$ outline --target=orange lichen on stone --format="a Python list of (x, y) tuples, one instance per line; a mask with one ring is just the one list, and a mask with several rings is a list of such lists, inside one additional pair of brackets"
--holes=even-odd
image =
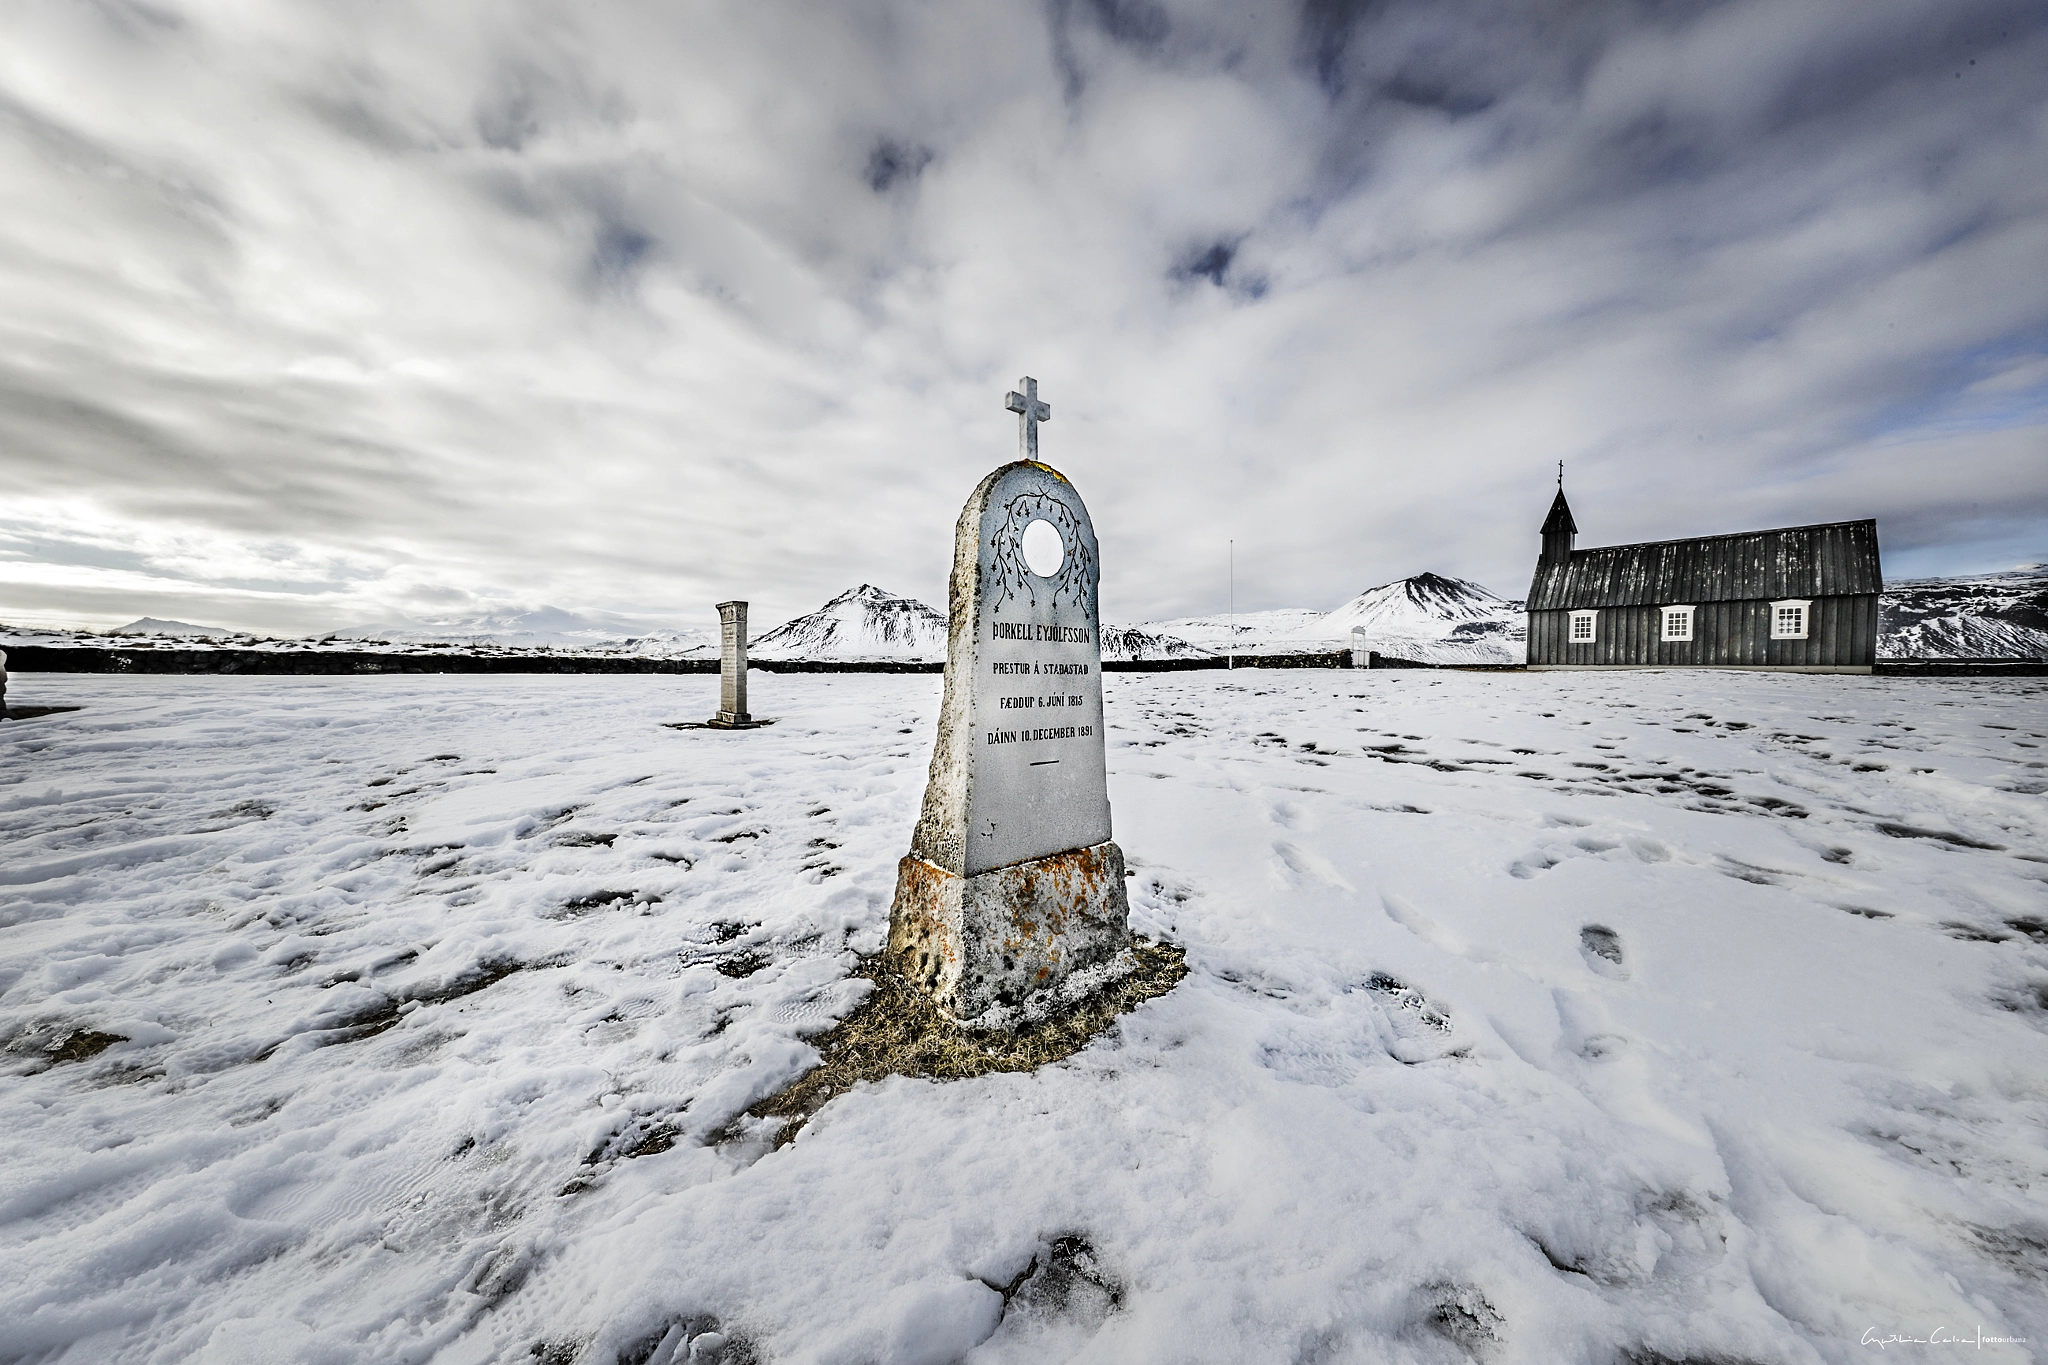
[(1112, 842), (963, 878), (912, 855), (901, 860), (888, 952), (904, 976), (927, 991), (945, 1012), (957, 1019), (973, 1018), (996, 1006), (1011, 1005), (1076, 971), (1110, 959), (1124, 940), (1128, 913), (1122, 853)]

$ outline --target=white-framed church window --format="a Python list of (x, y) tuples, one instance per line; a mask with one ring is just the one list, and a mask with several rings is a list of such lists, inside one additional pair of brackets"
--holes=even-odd
[(1661, 609), (1662, 624), (1661, 638), (1668, 642), (1689, 641), (1693, 640), (1693, 615), (1695, 608), (1690, 605), (1667, 605)]
[(1570, 614), (1568, 634), (1568, 642), (1573, 643), (1595, 643), (1597, 631), (1597, 611), (1575, 611)]
[(1808, 639), (1810, 599), (1794, 599), (1771, 602), (1771, 639)]

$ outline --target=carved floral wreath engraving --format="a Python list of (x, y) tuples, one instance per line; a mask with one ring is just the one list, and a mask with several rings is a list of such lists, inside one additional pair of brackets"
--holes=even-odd
[[(1094, 548), (1083, 538), (1081, 520), (1068, 502), (1043, 491), (1016, 493), (1001, 509), (1002, 519), (990, 536), (990, 581), (983, 588), (991, 612), (1016, 595), (1027, 596), (1035, 608), (1040, 590), (1049, 591), (1052, 603), (1068, 601), (1078, 609), (1087, 609), (1087, 586), (1093, 582), (1096, 568)], [(1060, 532), (1066, 552), (1060, 569), (1047, 580), (1031, 572), (1023, 556), (1022, 537), (1026, 526), (1038, 519), (1046, 520)]]

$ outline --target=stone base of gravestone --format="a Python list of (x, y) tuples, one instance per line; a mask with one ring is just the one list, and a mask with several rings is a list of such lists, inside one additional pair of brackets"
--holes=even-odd
[(1108, 963), (1129, 944), (1124, 855), (1114, 842), (1107, 842), (966, 876), (956, 875), (912, 854), (900, 860), (888, 948), (902, 975), (925, 990), (939, 1007), (956, 1019), (972, 1020), (998, 1008), (1018, 1006), (1033, 994), (1086, 969)]

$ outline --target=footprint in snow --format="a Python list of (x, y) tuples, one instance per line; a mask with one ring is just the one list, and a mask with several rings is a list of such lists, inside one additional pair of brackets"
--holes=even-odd
[(1569, 845), (1559, 849), (1535, 849), (1508, 866), (1509, 875), (1522, 879), (1530, 879), (1542, 872), (1559, 865), (1564, 859), (1580, 853), (1603, 858), (1612, 853), (1623, 852), (1637, 861), (1648, 864), (1670, 861), (1674, 855), (1669, 847), (1656, 839), (1644, 837), (1632, 837), (1619, 841), (1591, 836), (1582, 836), (1572, 840)]
[(1561, 1050), (1592, 1062), (1599, 1062), (1614, 1058), (1626, 1050), (1630, 1040), (1616, 1028), (1604, 1003), (1573, 990), (1558, 989), (1553, 991), (1553, 1000), (1560, 1026), (1558, 1045)]
[(1306, 882), (1314, 882), (1347, 892), (1355, 890), (1352, 884), (1339, 873), (1331, 863), (1320, 855), (1282, 839), (1274, 844), (1274, 853), (1287, 875), (1282, 879), (1296, 885)]
[(1378, 998), (1384, 1007), (1378, 1012), (1383, 1044), (1388, 1055), (1408, 1066), (1468, 1054), (1465, 1045), (1457, 1041), (1449, 1012), (1433, 1004), (1422, 992), (1383, 972), (1374, 972), (1364, 984), (1364, 989)]
[(1019, 1281), (998, 1290), (1006, 1293), (1005, 1318), (1020, 1322), (1060, 1318), (1092, 1328), (1098, 1326), (1122, 1306), (1126, 1291), (1119, 1279), (1104, 1264), (1095, 1249), (1082, 1237), (1070, 1235), (1053, 1239), (1047, 1247), (1028, 1264)]
[[(701, 1314), (672, 1318), (655, 1327), (652, 1332), (623, 1346), (615, 1356), (620, 1365), (721, 1365), (749, 1365), (760, 1358), (750, 1341), (742, 1334), (726, 1330), (715, 1316)], [(530, 1349), (530, 1355), (539, 1362), (570, 1361), (582, 1356), (581, 1342), (536, 1342)]]
[(1580, 934), (1581, 951), (1589, 967), (1598, 974), (1614, 979), (1627, 979), (1623, 946), (1619, 935), (1612, 929), (1600, 924), (1590, 924), (1582, 927)]
[(1419, 1287), (1415, 1294), (1419, 1302), (1416, 1318), (1427, 1331), (1448, 1341), (1469, 1359), (1483, 1359), (1491, 1355), (1505, 1340), (1505, 1319), (1478, 1288), (1468, 1285), (1437, 1282)]

